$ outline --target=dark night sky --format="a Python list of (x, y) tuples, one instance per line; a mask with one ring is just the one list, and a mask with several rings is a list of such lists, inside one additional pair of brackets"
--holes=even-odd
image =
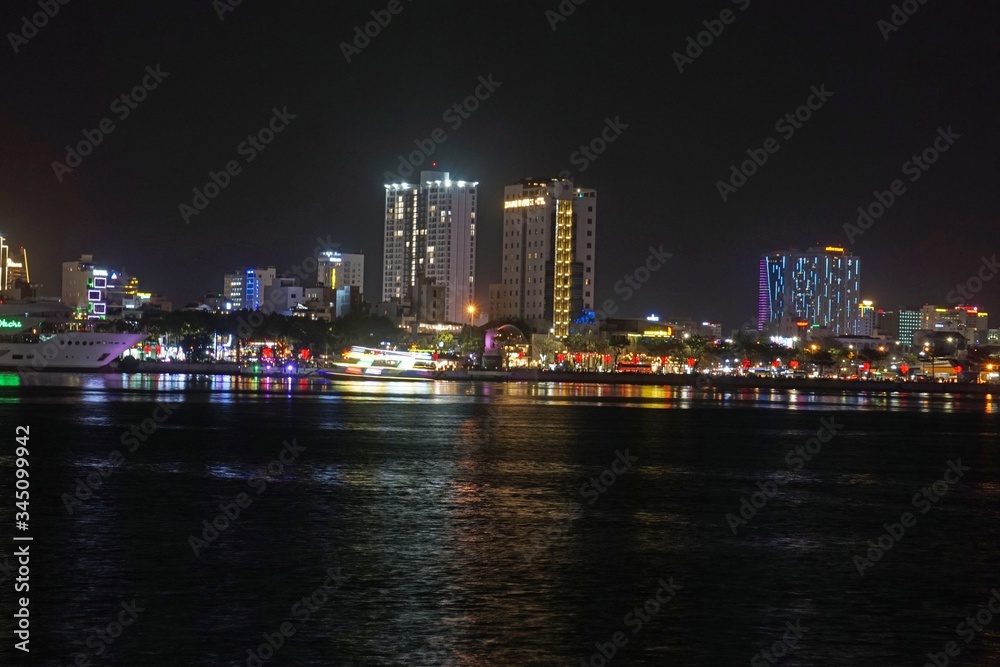
[[(85, 253), (138, 275), (145, 289), (165, 292), (180, 305), (221, 287), (223, 273), (238, 266), (269, 263), (286, 270), (311, 251), (319, 234), (367, 254), (366, 295), (377, 301), (380, 280), (384, 171), (397, 169), (397, 156), (441, 126), (449, 136), (433, 156), (452, 176), (481, 182), (477, 285), (481, 304), (498, 277), (502, 187), (523, 178), (575, 170), (570, 154), (599, 134), (607, 117), (619, 117), (629, 127), (576, 181), (599, 190), (597, 275), (598, 301), (616, 297), (624, 315), (688, 316), (737, 326), (755, 315), (757, 258), (768, 249), (846, 242), (843, 225), (902, 173), (903, 162), (932, 144), (939, 127), (951, 127), (963, 137), (903, 194), (887, 214), (850, 246), (863, 259), (862, 291), (885, 308), (946, 301), (946, 295), (1000, 248), (997, 211), (1000, 42), (994, 37), (1000, 9), (995, 3), (928, 2), (885, 42), (876, 22), (890, 17), (892, 3), (776, 2), (677, 2), (658, 4), (587, 0), (553, 32), (544, 13), (559, 1), (403, 2), (404, 10), (348, 65), (338, 45), (385, 3), (244, 1), (221, 22), (210, 0), (145, 3), (91, 3), (80, 0), (67, 4), (16, 54), (5, 36), (0, 73), (0, 231), (29, 250), (33, 279), (59, 294), (59, 264)], [(237, 146), (283, 106), (298, 117), (188, 226), (177, 207), (237, 154)], [(782, 148), (725, 204), (714, 184), (771, 136)], [(60, 184), (50, 165), (106, 116), (117, 128)], [(737, 19), (681, 74), (670, 55), (728, 7)], [(613, 290), (614, 283), (646, 260), (649, 246), (661, 245), (675, 256), (628, 302)], [(824, 84), (835, 95), (788, 141), (774, 129), (775, 121), (805, 102), (811, 86)], [(441, 114), (475, 90), (478, 77), (491, 75), (503, 85), (454, 132)], [(110, 104), (157, 64), (170, 75), (122, 122)], [(37, 1), (9, 0), (0, 11), (2, 33), (20, 29), (22, 16), (38, 11)], [(1000, 275), (979, 293), (979, 304), (1000, 315)]]

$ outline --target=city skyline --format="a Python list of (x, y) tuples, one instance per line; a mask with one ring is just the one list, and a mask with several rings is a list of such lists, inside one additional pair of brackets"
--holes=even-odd
[[(613, 286), (645, 261), (648, 247), (664, 247), (672, 259), (620, 308), (635, 315), (658, 309), (738, 325), (755, 318), (757, 258), (773, 248), (842, 245), (865, 259), (866, 298), (898, 306), (947, 301), (1000, 246), (992, 188), (999, 173), (991, 149), (1000, 136), (994, 117), (1000, 101), (992, 81), (1000, 59), (989, 27), (998, 7), (925, 6), (906, 25), (886, 35), (878, 26), (890, 9), (872, 4), (846, 14), (841, 8), (732, 3), (735, 19), (718, 38), (703, 32), (719, 13), (695, 2), (677, 5), (665, 27), (591, 2), (553, 23), (542, 4), (507, 14), (483, 5), (463, 8), (408, 6), (359, 53), (340, 49), (372, 15), (364, 2), (289, 10), (246, 4), (220, 18), (210, 4), (182, 0), (167, 7), (118, 9), (112, 25), (99, 7), (70, 5), (15, 52), (0, 77), (15, 92), (0, 114), (8, 156), (0, 166), (0, 231), (31, 251), (33, 281), (57, 289), (60, 263), (90, 251), (143, 277), (144, 283), (182, 304), (213, 288), (222, 270), (241, 265), (294, 266), (319, 235), (375, 256), (381, 248), (383, 204), (377, 194), (387, 172), (413, 175), (430, 166), (479, 179), (477, 302), (484, 307), (503, 261), (486, 250), (501, 235), (503, 187), (528, 175), (569, 177), (603, 193), (595, 299), (617, 299)], [(972, 296), (985, 309), (1000, 313), (1000, 291), (988, 284)], [(0, 9), (0, 25), (20, 26), (24, 8), (12, 5)], [(443, 29), (452, 37), (427, 49), (422, 28)], [(615, 59), (578, 45), (615, 42)], [(100, 135), (101, 142), (76, 159), (67, 150)], [(133, 39), (95, 40), (110, 24)], [(509, 49), (509, 35), (519, 35), (527, 50)], [(203, 207), (184, 221), (180, 204)], [(57, 180), (52, 163), (74, 165)], [(540, 61), (559, 76), (535, 75)], [(365, 292), (372, 301), (379, 284), (370, 279)], [(399, 68), (400, 52), (413, 62)]]

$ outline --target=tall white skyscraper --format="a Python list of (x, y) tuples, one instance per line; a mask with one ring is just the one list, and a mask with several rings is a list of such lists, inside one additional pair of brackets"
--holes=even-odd
[(502, 282), (491, 287), (491, 319), (510, 318), (523, 319), (537, 329), (553, 329), (556, 336), (567, 336), (571, 322), (594, 310), (595, 288), (596, 190), (575, 188), (572, 179), (527, 179), (518, 184), (505, 186), (502, 258)]
[(382, 300), (414, 305), (419, 298), (421, 284), (429, 282), (444, 287), (444, 317), (446, 321), (460, 323), (467, 320), (467, 309), (474, 299), (476, 210), (478, 182), (451, 180), (449, 172), (423, 171), (418, 184), (398, 183), (386, 184), (384, 259)]

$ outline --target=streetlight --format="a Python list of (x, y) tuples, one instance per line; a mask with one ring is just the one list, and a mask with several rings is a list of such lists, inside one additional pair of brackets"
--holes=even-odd
[(467, 312), (470, 317), (470, 326), (474, 326), (474, 317), (476, 312), (476, 308), (475, 304), (470, 303), (467, 307)]

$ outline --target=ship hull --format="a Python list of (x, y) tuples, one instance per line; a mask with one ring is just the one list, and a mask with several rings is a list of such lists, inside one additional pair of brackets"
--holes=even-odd
[(134, 334), (70, 332), (55, 334), (43, 341), (28, 343), (0, 343), (0, 370), (34, 372), (94, 371), (105, 368), (133, 346), (145, 338), (145, 334)]

